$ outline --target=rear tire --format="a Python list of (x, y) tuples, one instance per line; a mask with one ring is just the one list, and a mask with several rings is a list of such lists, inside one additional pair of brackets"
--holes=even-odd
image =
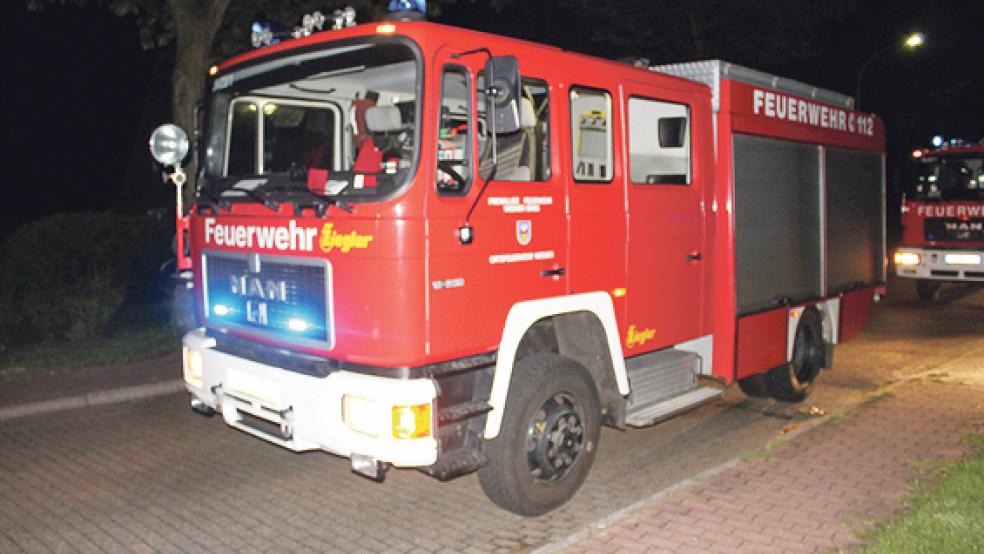
[(809, 395), (822, 368), (824, 359), (824, 346), (821, 317), (817, 309), (812, 307), (804, 310), (796, 329), (792, 358), (789, 362), (771, 369), (764, 374), (764, 382), (769, 395), (774, 399), (787, 402), (798, 402), (803, 400)]
[(519, 361), (514, 367), (501, 428), (498, 437), (482, 444), (490, 463), (479, 471), (479, 479), (484, 492), (494, 503), (511, 512), (525, 516), (541, 515), (560, 506), (572, 498), (586, 478), (595, 457), (600, 433), (600, 403), (597, 391), (589, 374), (581, 365), (553, 354), (539, 354)]
[(770, 396), (765, 383), (764, 374), (760, 373), (739, 380), (738, 383), (740, 388), (745, 395), (749, 397), (760, 398), (765, 398)]
[(939, 298), (942, 284), (940, 281), (928, 280), (918, 280), (916, 284), (917, 296), (924, 301), (933, 301)]

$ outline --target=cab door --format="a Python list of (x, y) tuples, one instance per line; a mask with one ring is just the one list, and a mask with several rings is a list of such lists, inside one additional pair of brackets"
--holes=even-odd
[(706, 264), (705, 239), (704, 189), (710, 185), (695, 157), (693, 130), (693, 108), (698, 99), (695, 93), (625, 81), (620, 99), (625, 117), (624, 181), (627, 193), (628, 217), (627, 247), (628, 291), (627, 327), (624, 337), (627, 354), (632, 354), (668, 346), (703, 335), (704, 273)]
[[(437, 109), (430, 110), (434, 141), (422, 150), (421, 164), (428, 167), (430, 176), (422, 184), (428, 188), (428, 291), (431, 321), (429, 342), (432, 355), (443, 358), (490, 350), (498, 346), (508, 310), (519, 301), (563, 295), (566, 291), (566, 231), (565, 202), (562, 184), (552, 165), (554, 158), (551, 85), (544, 77), (547, 70), (517, 55), (522, 78), (521, 129), (498, 136), (498, 167), (492, 180), (483, 188), (492, 166), (491, 148), (484, 96), (476, 92), (483, 84), (486, 55), (453, 56), (470, 48), (444, 47), (437, 56), (431, 90), (438, 91)], [(470, 212), (468, 222), (473, 234), (469, 242), (458, 234)], [(492, 50), (497, 56), (515, 53)]]

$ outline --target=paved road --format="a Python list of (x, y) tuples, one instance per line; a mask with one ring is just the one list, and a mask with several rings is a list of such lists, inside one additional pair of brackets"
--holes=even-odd
[(825, 374), (814, 396), (801, 407), (747, 399), (732, 387), (723, 401), (653, 428), (622, 432), (605, 429), (594, 469), (581, 492), (567, 506), (543, 517), (524, 519), (499, 510), (486, 500), (474, 475), (443, 484), (412, 470), (391, 471), (383, 485), (352, 475), (347, 461), (320, 453), (294, 454), (227, 428), (219, 418), (204, 418), (191, 412), (183, 395), (8, 421), (0, 425), (0, 552), (93, 551), (462, 551), (487, 552), (531, 549), (563, 538), (608, 515), (676, 483), (757, 448), (806, 419), (812, 406), (828, 413), (855, 402), (893, 379), (942, 367), (957, 356), (984, 357), (984, 289), (949, 289), (940, 303), (930, 306), (917, 302), (910, 284), (900, 282), (861, 338), (837, 349), (836, 369)]

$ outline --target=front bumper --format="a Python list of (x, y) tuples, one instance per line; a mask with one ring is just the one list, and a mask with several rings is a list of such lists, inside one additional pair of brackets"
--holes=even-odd
[[(900, 277), (921, 279), (955, 281), (973, 281), (984, 282), (984, 249), (973, 250), (967, 249), (929, 249), (909, 247), (901, 247), (896, 250), (896, 254), (913, 254), (919, 257), (918, 263), (910, 265), (904, 265), (896, 263), (896, 274)], [(973, 263), (975, 256), (977, 263)]]
[[(391, 431), (393, 406), (430, 404), (433, 415), (437, 390), (432, 379), (396, 379), (359, 374), (348, 371), (336, 371), (324, 377), (310, 376), (259, 363), (216, 350), (214, 340), (200, 329), (187, 333), (183, 339), (186, 387), (194, 400), (219, 412), (230, 426), (294, 451), (321, 450), (347, 457), (367, 458), (401, 467), (429, 466), (437, 460), (438, 442), (431, 436), (409, 439), (396, 439)], [(374, 432), (356, 431), (343, 420), (343, 399), (347, 396), (358, 399), (361, 407), (371, 406), (376, 413), (368, 420), (378, 422)], [(189, 372), (189, 355), (200, 356), (198, 370)], [(432, 420), (430, 430), (437, 430)]]

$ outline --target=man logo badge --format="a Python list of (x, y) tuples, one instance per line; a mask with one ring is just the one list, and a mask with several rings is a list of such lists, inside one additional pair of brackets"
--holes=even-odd
[(516, 222), (516, 235), (517, 241), (522, 247), (530, 244), (532, 237), (532, 225), (531, 220), (520, 220)]

